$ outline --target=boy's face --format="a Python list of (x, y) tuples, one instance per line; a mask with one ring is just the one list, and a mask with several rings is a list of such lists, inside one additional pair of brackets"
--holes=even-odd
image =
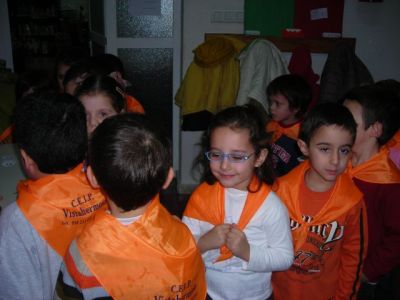
[(355, 121), (357, 125), (356, 139), (354, 144), (353, 147), (353, 151), (357, 153), (361, 153), (363, 149), (365, 149), (368, 141), (370, 141), (370, 127), (366, 130), (363, 118), (363, 109), (361, 105), (356, 101), (350, 100), (351, 99), (346, 99), (343, 104), (346, 108), (347, 107), (352, 114)]
[(317, 130), (311, 138), (308, 145), (303, 141), (299, 139), (299, 146), (304, 155), (308, 156), (311, 167), (306, 176), (306, 183), (308, 187), (315, 191), (319, 191), (320, 192), (329, 190), (335, 183), (338, 176), (343, 173), (346, 168), (351, 155), (352, 139), (350, 132), (343, 128), (335, 125), (330, 125), (328, 126), (323, 126)]
[(270, 110), (271, 116), (273, 120), (280, 123), (284, 125), (290, 125), (298, 121), (298, 118), (295, 116), (298, 111), (298, 109), (296, 109), (290, 108), (289, 103), (285, 96), (281, 95), (283, 94), (277, 93), (279, 94), (272, 95), (269, 97), (270, 105)]

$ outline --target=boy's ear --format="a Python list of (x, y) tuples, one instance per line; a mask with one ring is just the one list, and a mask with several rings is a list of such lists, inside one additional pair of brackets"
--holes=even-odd
[(372, 137), (378, 138), (382, 135), (383, 131), (383, 127), (382, 123), (378, 122), (376, 122), (370, 126), (371, 130), (371, 133)]
[(268, 155), (268, 149), (264, 148), (262, 149), (261, 149), (260, 153), (257, 158), (254, 165), (255, 167), (259, 167), (263, 164), (266, 159)]
[(303, 155), (308, 156), (309, 152), (308, 147), (305, 141), (304, 141), (300, 139), (298, 139), (297, 142), (298, 146), (300, 150), (303, 154)]
[(170, 167), (168, 172), (167, 177), (162, 187), (162, 189), (167, 189), (170, 184), (174, 178), (175, 174), (173, 169), (174, 168)]
[(41, 173), (35, 161), (26, 153), (24, 149), (20, 149), (20, 153), (22, 164), (26, 174), (27, 174), (29, 178), (36, 179), (39, 174), (40, 173)]
[(88, 180), (92, 187), (97, 188), (99, 188), (100, 187), (96, 178), (91, 167), (89, 166), (88, 166), (86, 171), (86, 175)]

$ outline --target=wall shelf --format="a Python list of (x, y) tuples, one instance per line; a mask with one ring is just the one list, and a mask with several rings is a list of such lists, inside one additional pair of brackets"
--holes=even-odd
[(268, 40), (273, 43), (283, 52), (292, 52), (297, 47), (302, 45), (308, 47), (312, 53), (328, 53), (339, 43), (343, 42), (349, 45), (355, 50), (356, 40), (355, 38), (292, 38), (282, 37), (262, 36), (235, 34), (211, 33), (205, 33), (205, 40), (217, 37), (221, 37), (225, 36), (237, 38), (248, 43), (249, 43), (255, 39), (264, 39)]

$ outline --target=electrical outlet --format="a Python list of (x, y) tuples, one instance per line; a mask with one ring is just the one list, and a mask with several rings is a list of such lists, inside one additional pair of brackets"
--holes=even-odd
[(214, 23), (243, 23), (244, 14), (243, 11), (233, 10), (216, 10), (218, 11), (213, 11), (211, 18), (211, 22)]

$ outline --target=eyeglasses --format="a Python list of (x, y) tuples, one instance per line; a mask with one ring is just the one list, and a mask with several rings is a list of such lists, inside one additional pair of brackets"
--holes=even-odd
[(229, 162), (236, 163), (241, 163), (247, 161), (254, 153), (254, 152), (250, 154), (234, 153), (225, 153), (218, 151), (207, 151), (209, 152), (205, 152), (205, 156), (206, 156), (208, 160), (213, 162), (222, 161), (226, 158), (227, 158)]

